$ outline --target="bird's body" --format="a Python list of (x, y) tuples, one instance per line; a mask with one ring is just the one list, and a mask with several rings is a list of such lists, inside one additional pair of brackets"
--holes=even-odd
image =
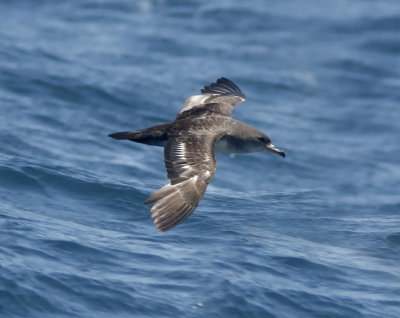
[(217, 82), (205, 87), (202, 91), (202, 95), (191, 96), (186, 100), (182, 109), (174, 121), (140, 130), (117, 133), (108, 135), (115, 139), (125, 139), (146, 144), (164, 147), (164, 159), (170, 183), (155, 192), (144, 203), (155, 203), (151, 209), (152, 217), (159, 231), (166, 231), (182, 222), (196, 207), (204, 195), (207, 186), (214, 174), (217, 164), (215, 157), (215, 151), (223, 152), (240, 153), (269, 151), (277, 153), (284, 157), (284, 152), (274, 147), (269, 137), (257, 129), (231, 118), (231, 113), (234, 106), (239, 103), (245, 101), (245, 96), (235, 84), (226, 78), (221, 78)]

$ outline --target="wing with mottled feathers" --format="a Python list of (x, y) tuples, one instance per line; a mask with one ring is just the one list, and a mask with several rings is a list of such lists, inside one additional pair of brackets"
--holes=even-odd
[(164, 157), (168, 175), (171, 182), (155, 192), (147, 199), (145, 203), (155, 203), (151, 209), (151, 216), (154, 220), (156, 226), (159, 231), (166, 231), (176, 226), (188, 217), (197, 206), (204, 195), (208, 184), (211, 180), (214, 174), (217, 165), (215, 157), (214, 148), (216, 140), (212, 135), (202, 135), (186, 134), (188, 135), (169, 138), (165, 148)]

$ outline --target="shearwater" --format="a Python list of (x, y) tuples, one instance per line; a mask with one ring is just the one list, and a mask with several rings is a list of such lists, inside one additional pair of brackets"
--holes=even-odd
[(194, 210), (204, 195), (208, 184), (211, 180), (215, 172), (217, 164), (214, 152), (244, 153), (257, 152), (272, 152), (285, 157), (285, 153), (273, 145), (270, 138), (265, 134), (257, 129), (231, 118), (233, 107), (246, 100), (245, 96), (233, 82), (223, 77), (201, 90), (202, 94), (189, 97), (185, 102), (180, 112), (173, 121), (144, 129), (110, 134), (109, 137), (120, 140), (130, 140), (135, 142), (164, 147), (164, 159), (168, 177), (171, 182), (152, 194), (144, 203), (154, 203), (151, 209), (151, 217), (159, 231), (167, 231), (184, 221)]

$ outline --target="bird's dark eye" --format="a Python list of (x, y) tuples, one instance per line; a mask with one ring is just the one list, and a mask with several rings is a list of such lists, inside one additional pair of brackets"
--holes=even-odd
[(261, 136), (263, 137), (260, 137), (258, 138), (260, 142), (267, 144), (271, 142), (271, 140), (267, 137)]

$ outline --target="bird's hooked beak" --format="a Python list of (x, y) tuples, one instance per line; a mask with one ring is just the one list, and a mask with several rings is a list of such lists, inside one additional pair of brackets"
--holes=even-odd
[(276, 153), (277, 154), (283, 157), (284, 159), (285, 157), (285, 152), (282, 150), (277, 148), (272, 144), (271, 143), (266, 146), (267, 150), (267, 151)]

